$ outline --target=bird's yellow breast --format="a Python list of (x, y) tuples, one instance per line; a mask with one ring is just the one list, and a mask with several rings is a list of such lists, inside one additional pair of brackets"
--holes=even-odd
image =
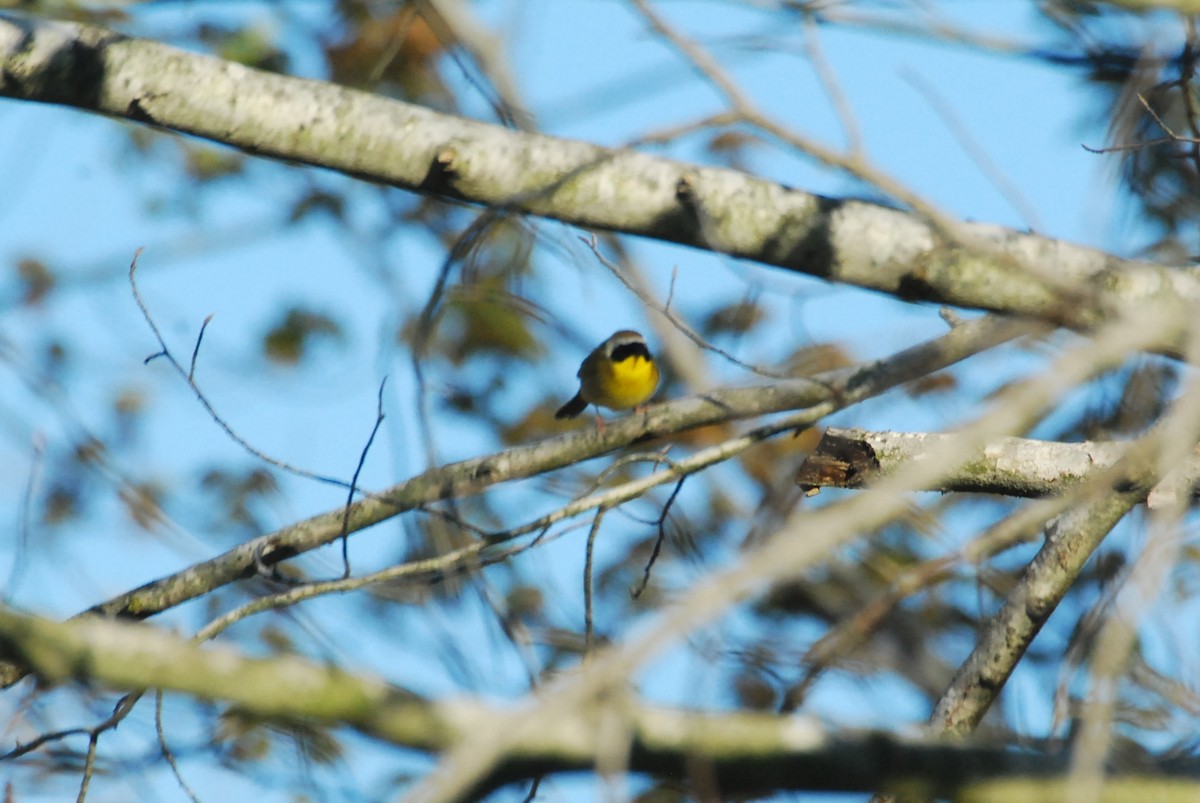
[(626, 409), (636, 407), (649, 399), (656, 389), (659, 381), (659, 370), (653, 360), (636, 353), (619, 361), (603, 358), (596, 360), (592, 369), (581, 372), (581, 390), (585, 399), (591, 403), (612, 409)]

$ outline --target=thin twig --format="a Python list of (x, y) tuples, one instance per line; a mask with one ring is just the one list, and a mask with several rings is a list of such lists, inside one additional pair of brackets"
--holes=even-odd
[(665, 145), (686, 136), (709, 129), (730, 126), (741, 122), (741, 116), (728, 110), (711, 115), (707, 115), (692, 121), (650, 132), (626, 141), (626, 147), (637, 148), (649, 145)]
[(1081, 143), (1081, 147), (1087, 152), (1100, 155), (1111, 153), (1142, 149), (1165, 144), (1171, 144), (1180, 141), (1177, 137), (1165, 137), (1136, 143), (1109, 146), (1098, 148)]
[(350, 577), (351, 571), (348, 554), (348, 545), (349, 525), (352, 507), (359, 477), (365, 463), (366, 458), (385, 417), (383, 410), (383, 395), (386, 383), (386, 376), (379, 385), (377, 397), (377, 415), (370, 434), (360, 454), (359, 459), (351, 480), (344, 511), (341, 538), (342, 543), (343, 579)]
[(263, 453), (238, 434), (232, 428), (220, 415), (194, 380), (195, 364), (204, 330), (212, 316), (206, 318), (193, 351), (191, 369), (186, 371), (171, 352), (140, 293), (136, 280), (136, 272), (142, 248), (137, 248), (131, 262), (128, 275), (134, 299), (160, 347), (159, 351), (146, 358), (144, 364), (159, 358), (165, 358), (178, 375), (185, 381), (209, 416), (226, 434), (232, 441), (257, 459), (297, 476), (340, 487), (346, 488), (350, 485), (345, 481), (299, 468)]
[(658, 558), (666, 536), (665, 523), (671, 507), (681, 490), (688, 475), (680, 476), (680, 478), (665, 504), (657, 523), (657, 536), (650, 556), (645, 567), (641, 582), (630, 591), (631, 597), (637, 599), (644, 591), (648, 584), (652, 569)]
[(542, 777), (543, 776), (537, 776), (532, 781), (529, 792), (523, 800), (523, 803), (531, 803), (536, 798)]
[(75, 803), (84, 803), (90, 785), (90, 781), (94, 772), (95, 760), (99, 735), (93, 731), (89, 737), (89, 744), (86, 752), (85, 763), (82, 775), (80, 787)]
[(462, 262), (475, 248), (491, 227), (505, 218), (506, 212), (490, 209), (482, 211), (456, 239), (440, 265), (436, 280), (417, 319), (411, 349), (411, 364), (414, 375), (417, 417), (427, 460), (431, 465), (436, 463), (435, 446), (432, 435), (432, 428), (428, 405), (428, 390), (424, 368), (424, 360), (444, 308), (443, 303), (454, 267)]
[(30, 753), (46, 744), (78, 735), (88, 735), (90, 739), (96, 739), (107, 730), (115, 729), (128, 715), (142, 696), (142, 692), (132, 692), (121, 697), (114, 707), (113, 714), (94, 726), (71, 728), (44, 734), (24, 744), (20, 744), (12, 750), (0, 755), (0, 762), (20, 757)]
[(73, 736), (90, 734), (93, 728), (81, 727), (75, 727), (41, 734), (28, 742), (18, 744), (12, 749), (0, 755), (0, 762), (8, 761), (31, 753), (48, 743), (59, 741)]
[(741, 360), (729, 352), (711, 343), (696, 331), (685, 321), (670, 309), (670, 296), (666, 305), (660, 304), (632, 282), (628, 278), (617, 264), (608, 259), (600, 252), (597, 238), (594, 233), (587, 236), (580, 235), (579, 239), (588, 246), (598, 261), (645, 304), (654, 309), (668, 319), (679, 331), (700, 348), (718, 355), (733, 364), (759, 375), (779, 379), (794, 378), (794, 374), (778, 371)]
[(21, 500), (19, 514), (17, 543), (13, 552), (13, 560), (5, 586), (4, 598), (11, 601), (15, 594), (17, 585), (24, 570), (28, 557), (28, 545), (32, 526), (33, 504), (40, 480), (45, 450), (45, 436), (38, 431), (33, 438), (33, 453), (28, 477)]
[(189, 383), (194, 383), (194, 377), (198, 357), (203, 338), (207, 328), (214, 316), (210, 313), (203, 321), (196, 340), (192, 353), (188, 372), (187, 376)]
[(172, 750), (167, 745), (162, 715), (164, 694), (161, 688), (156, 691), (155, 708), (155, 724), (157, 738), (161, 754), (168, 764), (178, 784), (182, 790), (193, 803), (202, 803), (184, 778)]
[(592, 653), (594, 639), (593, 592), (594, 544), (607, 508), (602, 506), (598, 508), (592, 522), (586, 542), (583, 582), (585, 637), (585, 655)]
[(838, 80), (836, 72), (832, 69), (824, 55), (818, 35), (818, 26), (813, 18), (806, 17), (802, 26), (804, 42), (818, 79), (822, 85), (840, 121), (847, 140), (847, 149), (851, 157), (857, 159), (864, 159), (864, 152), (862, 132), (852, 108)]
[(1031, 230), (1038, 231), (1045, 230), (1037, 211), (1029, 200), (1025, 198), (1017, 186), (991, 158), (984, 147), (975, 139), (959, 117), (955, 109), (933, 86), (914, 70), (904, 70), (901, 75), (923, 98), (981, 173), (1020, 216)]

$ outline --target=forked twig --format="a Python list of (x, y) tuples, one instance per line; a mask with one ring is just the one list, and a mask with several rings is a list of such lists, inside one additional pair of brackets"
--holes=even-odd
[(259, 460), (294, 475), (343, 488), (352, 488), (351, 484), (339, 479), (323, 475), (297, 467), (263, 453), (236, 432), (232, 428), (218, 412), (195, 381), (194, 376), (201, 341), (212, 315), (206, 317), (192, 352), (190, 368), (186, 370), (171, 352), (140, 293), (136, 280), (136, 271), (142, 248), (137, 248), (130, 265), (129, 279), (134, 299), (160, 347), (159, 351), (144, 359), (144, 364), (163, 357), (191, 389), (202, 406), (212, 419), (234, 443)]
[(377, 415), (370, 434), (361, 452), (349, 486), (343, 516), (341, 539), (342, 543), (343, 579), (350, 577), (351, 569), (348, 556), (348, 539), (350, 515), (359, 477), (372, 444), (385, 418), (383, 410), (383, 395), (386, 383), (386, 376), (380, 383), (377, 396)]
[(681, 490), (688, 476), (685, 474), (680, 477), (664, 506), (657, 523), (658, 533), (650, 556), (644, 569), (643, 577), (639, 584), (630, 590), (631, 598), (636, 599), (643, 593), (648, 584), (651, 572), (660, 554), (666, 536), (665, 523), (671, 507)]

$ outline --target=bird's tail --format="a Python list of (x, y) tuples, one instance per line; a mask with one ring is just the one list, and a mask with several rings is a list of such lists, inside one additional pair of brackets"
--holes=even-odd
[(579, 415), (586, 409), (588, 402), (582, 397), (581, 393), (577, 393), (574, 397), (562, 406), (555, 414), (555, 419), (573, 418)]

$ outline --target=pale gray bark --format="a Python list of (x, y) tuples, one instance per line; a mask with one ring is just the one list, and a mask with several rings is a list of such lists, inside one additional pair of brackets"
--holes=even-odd
[[(942, 492), (971, 492), (1023, 497), (1038, 497), (1067, 492), (1114, 465), (1129, 448), (1130, 442), (1089, 442), (1068, 443), (1006, 437), (984, 445), (968, 460), (926, 490)], [(916, 433), (830, 428), (824, 434), (825, 440), (859, 445), (874, 458), (873, 470), (860, 470), (843, 477), (829, 477), (829, 482), (817, 483), (814, 477), (806, 477), (805, 485), (817, 486), (867, 488), (872, 481), (901, 472), (931, 451), (954, 443), (957, 436), (952, 433)], [(1180, 471), (1194, 483), (1200, 476), (1200, 458), (1193, 457)], [(809, 462), (819, 462), (824, 446), (819, 446)], [(1114, 484), (1120, 486), (1121, 478), (1114, 478)]]
[(40, 102), (62, 104), (214, 140), (254, 154), (324, 167), (405, 189), (554, 218), (590, 229), (613, 230), (716, 251), (839, 282), (882, 291), (907, 300), (931, 301), (1023, 315), (1078, 328), (1093, 328), (1127, 307), (1164, 299), (1200, 300), (1200, 271), (1129, 261), (1069, 243), (994, 226), (933, 221), (881, 205), (821, 197), (742, 172), (681, 163), (636, 152), (509, 130), (326, 83), (274, 74), (85, 25), (38, 21), (5, 14), (0, 15), (0, 95)]
[[(820, 789), (858, 791), (887, 788), (947, 797), (990, 781), (1010, 782), (1011, 777), (1065, 775), (1067, 760), (1052, 742), (1019, 752), (983, 743), (950, 743), (934, 738), (828, 728), (812, 718), (751, 712), (711, 713), (640, 705), (634, 700), (609, 697), (599, 703), (566, 711), (543, 728), (510, 742), (497, 765), (464, 798), (507, 783), (532, 780), (547, 773), (592, 769), (609, 748), (602, 723), (610, 719), (625, 736), (624, 769), (678, 778), (700, 768), (724, 795), (782, 789)], [(21, 662), (46, 683), (79, 682), (125, 690), (159, 688), (234, 706), (249, 714), (347, 726), (385, 742), (428, 752), (448, 751), (481, 723), (493, 722), (501, 713), (493, 705), (474, 699), (429, 701), (378, 680), (292, 656), (265, 659), (247, 657), (228, 647), (205, 647), (144, 625), (93, 620), (61, 623), (0, 607), (0, 652)], [(1168, 770), (1143, 765), (1140, 775), (1123, 779), (1141, 790), (1180, 788), (1195, 793), (1200, 767), (1194, 762)]]

